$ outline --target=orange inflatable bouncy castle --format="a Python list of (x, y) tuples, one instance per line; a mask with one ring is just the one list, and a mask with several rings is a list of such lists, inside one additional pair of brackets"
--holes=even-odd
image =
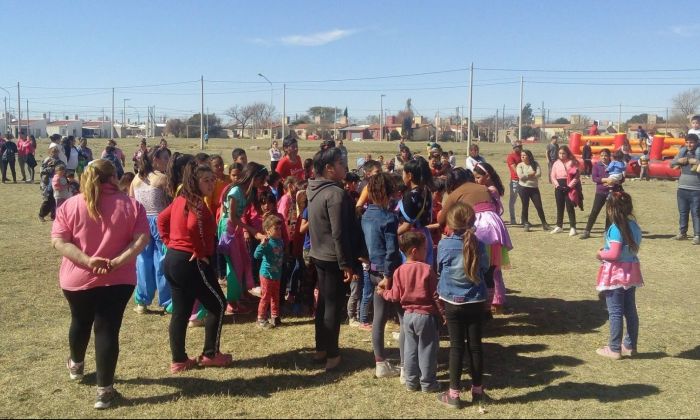
[[(669, 161), (677, 155), (679, 148), (685, 144), (685, 140), (681, 138), (668, 137), (656, 135), (653, 139), (649, 152), (649, 175), (654, 178), (669, 179), (677, 179), (680, 175), (680, 170), (676, 168), (671, 168)], [(582, 147), (587, 141), (591, 141), (591, 148), (593, 156), (595, 162), (600, 151), (606, 148), (612, 152), (615, 152), (623, 146), (627, 140), (626, 134), (622, 133), (611, 135), (588, 136), (575, 132), (570, 134), (569, 139), (569, 148), (579, 161), (582, 169), (583, 165), (581, 157)], [(626, 175), (635, 177), (639, 175), (639, 166), (636, 160), (632, 160), (627, 166)], [(635, 144), (630, 146), (630, 154), (639, 156), (644, 152), (638, 144)]]

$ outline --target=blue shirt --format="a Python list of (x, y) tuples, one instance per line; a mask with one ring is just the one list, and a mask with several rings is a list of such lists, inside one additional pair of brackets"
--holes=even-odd
[(254, 258), (263, 260), (260, 268), (260, 275), (271, 280), (281, 280), (282, 267), (284, 259), (284, 242), (280, 239), (270, 238), (265, 246), (262, 243), (257, 246), (254, 253)]
[[(610, 250), (610, 242), (615, 242), (622, 243), (623, 245), (622, 253), (620, 257), (617, 261), (622, 262), (634, 262), (638, 263), (639, 261), (637, 254), (632, 252), (627, 243), (626, 245), (621, 232), (616, 224), (612, 224), (608, 229), (605, 236), (605, 243), (604, 250)], [(642, 238), (642, 233), (638, 224), (633, 220), (629, 220), (628, 223), (634, 240), (639, 248)]]
[[(310, 235), (308, 229), (305, 235), (304, 240), (303, 249), (308, 251), (311, 247)], [(308, 222), (308, 208), (307, 206), (302, 213), (302, 219)]]
[(607, 172), (610, 174), (621, 174), (625, 172), (625, 170), (626, 166), (624, 162), (618, 161), (611, 161), (607, 168)]

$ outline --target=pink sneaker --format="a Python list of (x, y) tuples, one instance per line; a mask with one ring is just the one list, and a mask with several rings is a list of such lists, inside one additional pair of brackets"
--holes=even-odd
[(218, 352), (214, 357), (210, 358), (202, 354), (199, 359), (199, 366), (204, 367), (225, 367), (229, 366), (232, 362), (232, 354), (226, 354)]
[(621, 356), (630, 357), (634, 356), (636, 353), (636, 349), (633, 349), (627, 348), (623, 343), (621, 347), (621, 353), (620, 351)]
[(372, 331), (372, 324), (366, 323), (361, 323), (358, 327), (359, 330), (368, 331)]
[(619, 352), (615, 352), (610, 349), (609, 346), (604, 346), (604, 347), (597, 349), (596, 352), (598, 355), (609, 358), (614, 360), (618, 360), (621, 358), (621, 354)]
[(197, 360), (188, 358), (185, 362), (172, 362), (170, 366), (171, 373), (174, 374), (180, 373), (184, 371), (194, 369), (197, 365)]

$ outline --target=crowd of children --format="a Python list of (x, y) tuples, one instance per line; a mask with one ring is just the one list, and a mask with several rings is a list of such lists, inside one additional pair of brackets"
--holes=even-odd
[[(232, 356), (218, 352), (223, 314), (243, 315), (256, 310), (257, 326), (265, 330), (283, 326), (284, 315), (311, 315), (316, 317), (316, 361), (324, 362), (329, 372), (341, 364), (338, 346), (339, 311), (345, 308), (349, 325), (372, 333), (376, 378), (397, 377), (409, 391), (440, 392), (436, 377), (440, 330), (445, 324), (450, 337), (449, 390), (437, 395), (440, 402), (451, 408), (461, 408), (462, 368), (466, 351), (472, 381), (471, 400), (481, 407), (484, 397), (482, 332), (487, 318), (502, 313), (506, 295), (502, 269), (509, 267), (510, 235), (502, 220), (504, 185), (495, 169), (473, 150), (470, 170), (455, 167), (454, 156), (432, 145), (428, 159), (412, 155), (404, 143), (390, 166), (368, 157), (357, 170), (347, 172), (347, 158), (329, 141), (309, 164), (301, 159), (294, 136), (283, 141), (284, 156), (273, 161), (272, 174), (266, 166), (248, 160), (245, 150), (233, 149), (227, 171), (222, 156), (170, 154), (166, 143), (149, 149), (144, 143), (134, 158), (136, 173), (123, 173), (123, 155), (112, 141), (102, 155), (115, 166), (120, 188), (146, 207), (153, 244), (144, 250), (137, 264), (136, 311), (145, 314), (157, 288), (162, 309), (173, 314), (170, 332), (172, 356), (171, 372), (178, 373), (199, 366), (223, 366), (231, 364)], [(606, 295), (611, 319), (611, 342), (597, 353), (615, 359), (636, 352), (638, 322), (634, 302), (634, 288), (642, 285), (637, 254), (642, 236), (632, 214), (631, 198), (625, 193), (614, 193), (608, 201), (607, 215), (612, 224), (606, 233), (606, 247), (597, 254), (602, 261), (597, 288)], [(79, 187), (52, 147), (40, 170), (44, 200), (40, 214), (43, 219), (77, 192)], [(205, 351), (200, 359), (189, 359), (184, 351), (187, 320), (190, 326), (206, 326)], [(398, 366), (390, 364), (385, 350), (385, 325), (391, 317), (400, 321)], [(624, 163), (618, 156), (607, 168), (613, 183), (617, 173), (624, 173)], [(203, 280), (199, 290), (184, 282), (183, 271)], [(628, 317), (628, 335), (621, 343), (622, 317)], [(329, 280), (337, 272), (346, 280), (330, 288)], [(173, 225), (185, 212), (181, 230)], [(323, 258), (324, 253), (339, 261), (330, 263)], [(219, 279), (212, 285), (210, 275)]]

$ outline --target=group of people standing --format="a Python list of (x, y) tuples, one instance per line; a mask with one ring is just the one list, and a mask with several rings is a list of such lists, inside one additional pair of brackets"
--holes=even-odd
[[(299, 155), (297, 139), (286, 137), (280, 153), (270, 153), (271, 168), (248, 160), (244, 149), (234, 149), (226, 175), (223, 157), (171, 153), (166, 144), (139, 150), (133, 181), (117, 171), (125, 163), (114, 143), (107, 146), (102, 159), (91, 159), (82, 169), (80, 192), (57, 207), (52, 233), (53, 246), (63, 255), (59, 281), (71, 309), (70, 356), (66, 363), (71, 379), (83, 378), (91, 326), (95, 327), (97, 394), (95, 408), (109, 408), (119, 395), (113, 385), (119, 347), (119, 332), (124, 311), (132, 294), (139, 314), (147, 312), (157, 293), (159, 307), (172, 314), (169, 331), (173, 375), (198, 367), (220, 367), (232, 365), (233, 355), (220, 351), (224, 315), (245, 313), (258, 297), (257, 326), (266, 329), (282, 326), (283, 306), (302, 307), (315, 315), (315, 353), (312, 358), (330, 372), (342, 368), (339, 332), (346, 308), (350, 324), (371, 331), (377, 378), (397, 377), (409, 391), (439, 392), (436, 376), (439, 326), (446, 323), (450, 338), (450, 389), (437, 395), (440, 402), (450, 407), (461, 408), (462, 368), (465, 356), (470, 366), (472, 402), (480, 406), (484, 398), (482, 330), (491, 313), (501, 313), (506, 297), (503, 269), (509, 267), (510, 236), (502, 219), (504, 187), (495, 169), (473, 148), (467, 161), (468, 169), (453, 167), (438, 148), (430, 148), (430, 161), (415, 155), (402, 142), (389, 174), (377, 161), (366, 161), (360, 173), (347, 172), (347, 152), (326, 141), (307, 166)], [(642, 284), (636, 254), (641, 238), (632, 217), (631, 197), (618, 190), (606, 203), (608, 220), (619, 230), (606, 232), (606, 247), (599, 257), (608, 264), (599, 276), (599, 288), (611, 293), (609, 305), (626, 305), (620, 316), (632, 317), (633, 292), (617, 292)], [(512, 187), (527, 204), (531, 199), (546, 230), (538, 184), (543, 172), (530, 151), (517, 144), (508, 158)], [(556, 188), (560, 231), (564, 207), (574, 203), (581, 183), (573, 173), (573, 155), (562, 145), (550, 177)], [(384, 325), (392, 315), (401, 322), (399, 367), (389, 364), (384, 346)], [(636, 351), (636, 331), (628, 324), (628, 337), (621, 348), (617, 331), (602, 356), (618, 358)], [(199, 357), (189, 357), (186, 348), (187, 328), (196, 319), (204, 326), (204, 347)], [(619, 284), (619, 271), (636, 273)], [(48, 159), (61, 162), (57, 145)], [(529, 229), (527, 209), (523, 208), (522, 222)], [(64, 151), (66, 161), (72, 152), (70, 141)], [(374, 316), (370, 324), (367, 305), (373, 306)]]
[(28, 136), (24, 134), (19, 134), (19, 139), (17, 143), (13, 142), (13, 137), (8, 134), (6, 139), (0, 133), (0, 165), (2, 176), (2, 182), (6, 183), (10, 180), (7, 176), (7, 170), (9, 169), (11, 174), (13, 183), (17, 183), (16, 170), (15, 163), (18, 161), (22, 178), (21, 182), (34, 183), (35, 175), (35, 168), (37, 164), (35, 157), (35, 152), (37, 145), (36, 138), (32, 135)]

